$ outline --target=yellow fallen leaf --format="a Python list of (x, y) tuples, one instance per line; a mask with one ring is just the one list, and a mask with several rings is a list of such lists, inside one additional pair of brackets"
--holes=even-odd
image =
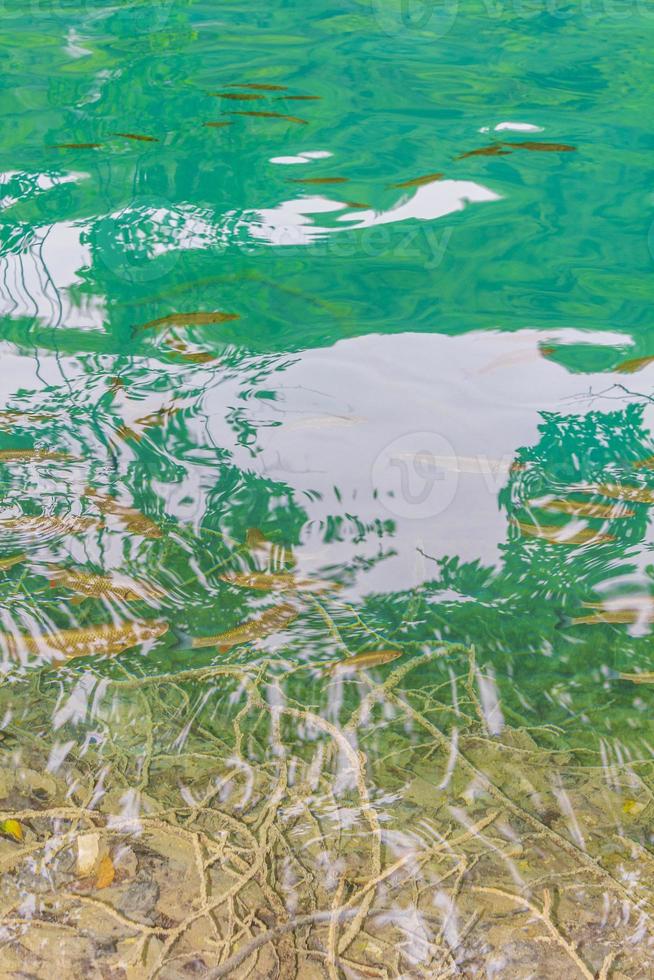
[(20, 843), (24, 838), (23, 830), (20, 822), (14, 819), (8, 819), (0, 822), (0, 829), (2, 833)]
[(102, 889), (111, 885), (115, 876), (115, 869), (110, 856), (106, 855), (101, 860), (99, 863), (95, 884), (96, 889)]

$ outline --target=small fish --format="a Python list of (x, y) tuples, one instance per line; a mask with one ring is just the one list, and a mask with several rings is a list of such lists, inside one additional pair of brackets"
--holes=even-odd
[(508, 142), (504, 141), (501, 145), (511, 147), (517, 149), (522, 149), (537, 152), (575, 152), (577, 148), (571, 145), (555, 143), (526, 141), (522, 142)]
[(636, 487), (617, 484), (600, 484), (596, 485), (574, 487), (575, 492), (595, 493), (613, 499), (649, 504), (654, 504), (654, 490), (643, 487)]
[(550, 543), (565, 545), (602, 544), (616, 540), (613, 535), (601, 533), (589, 528), (584, 528), (565, 537), (566, 526), (558, 526), (536, 525), (514, 520), (512, 522), (519, 528), (522, 534), (548, 541)]
[(73, 458), (67, 453), (42, 450), (28, 449), (9, 449), (5, 450), (0, 450), (0, 462), (33, 461), (42, 461), (69, 460)]
[(202, 648), (216, 646), (223, 652), (236, 645), (262, 638), (285, 628), (298, 617), (298, 610), (286, 603), (267, 610), (258, 617), (224, 633), (211, 637), (197, 637), (192, 639), (192, 648)]
[(141, 425), (145, 427), (152, 427), (162, 425), (170, 418), (179, 412), (180, 408), (177, 406), (170, 405), (150, 414), (135, 420), (135, 424)]
[(296, 179), (289, 178), (289, 182), (300, 184), (318, 185), (323, 184), (338, 184), (347, 182), (350, 178), (342, 177), (317, 177), (313, 178), (294, 178)]
[(283, 545), (277, 544), (269, 540), (259, 529), (251, 528), (246, 532), (246, 545), (250, 550), (262, 553), (266, 558), (270, 566), (274, 570), (279, 570), (289, 566), (292, 567), (296, 564), (296, 560), (291, 549)]
[(607, 505), (582, 501), (555, 499), (538, 506), (549, 511), (583, 517), (608, 519), (633, 517), (635, 512), (618, 506)]
[(264, 96), (252, 93), (227, 93), (216, 92), (208, 94), (214, 97), (219, 97), (227, 99), (236, 100), (252, 101), (253, 100), (260, 100), (264, 99)]
[(444, 173), (433, 173), (390, 185), (392, 188), (405, 188), (421, 186), (440, 180), (444, 177)]
[(219, 128), (228, 127), (234, 124), (230, 121), (208, 121), (203, 123), (203, 126), (211, 128)]
[(142, 583), (127, 584), (119, 582), (110, 576), (81, 572), (72, 569), (54, 565), (46, 565), (50, 588), (60, 586), (82, 594), (72, 602), (81, 602), (88, 598), (113, 598), (125, 601), (141, 601), (146, 598), (161, 598), (163, 594), (160, 590), (149, 584)]
[(154, 621), (132, 621), (119, 625), (105, 625), (62, 630), (56, 633), (33, 635), (4, 635), (9, 650), (15, 655), (22, 649), (32, 655), (56, 654), (58, 659), (71, 659), (93, 655), (104, 656), (113, 656), (133, 647), (162, 636), (169, 628), (167, 623)]
[(126, 387), (126, 382), (122, 378), (118, 377), (109, 378), (107, 382), (111, 391), (116, 392)]
[(18, 820), (14, 819), (6, 819), (4, 820), (0, 820), (0, 832), (9, 837), (18, 843), (22, 842), (24, 838), (24, 834), (22, 826)]
[(62, 143), (58, 144), (54, 144), (52, 148), (69, 149), (92, 149), (99, 148), (103, 145), (100, 143)]
[(49, 421), (56, 418), (55, 414), (36, 413), (22, 412), (14, 410), (0, 411), (0, 426), (6, 428), (15, 423), (20, 423), (42, 421)]
[(274, 574), (259, 572), (249, 573), (231, 573), (219, 577), (226, 583), (239, 587), (266, 591), (291, 591), (315, 593), (320, 593), (341, 588), (340, 583), (324, 580), (305, 578), (297, 578), (293, 573), (280, 573)]
[(117, 132), (112, 135), (121, 137), (132, 140), (146, 142), (159, 142), (159, 139), (147, 135), (143, 135), (129, 132)]
[(169, 348), (171, 348), (175, 358), (193, 363), (206, 363), (216, 360), (216, 355), (209, 352), (193, 350), (184, 341), (178, 340), (171, 340), (167, 342)]
[(646, 623), (650, 623), (654, 622), (654, 611), (643, 614), (640, 610), (622, 608), (624, 609), (604, 610), (600, 611), (584, 616), (573, 618), (569, 621), (571, 625), (586, 625), (609, 624), (616, 625), (621, 624)]
[(217, 360), (216, 356), (207, 352), (198, 351), (196, 352), (186, 352), (176, 351), (171, 353), (174, 359), (185, 361), (191, 363), (197, 363), (202, 364), (211, 362)]
[(149, 518), (134, 508), (120, 504), (116, 499), (106, 494), (101, 493), (93, 488), (87, 487), (82, 495), (94, 501), (101, 513), (115, 516), (121, 520), (128, 531), (150, 538), (160, 538), (162, 534), (161, 529)]
[(134, 441), (138, 443), (142, 442), (142, 434), (127, 426), (123, 425), (116, 428), (115, 435), (124, 442)]
[(212, 325), (236, 320), (240, 318), (239, 314), (226, 313), (219, 311), (213, 312), (176, 313), (167, 315), (148, 322), (134, 329), (144, 330), (167, 326), (201, 326)]
[(249, 83), (245, 84), (231, 83), (226, 87), (234, 87), (266, 91), (280, 91), (287, 90), (287, 86), (274, 84), (262, 83)]
[(466, 152), (458, 156), (457, 159), (464, 159), (476, 156), (495, 156), (508, 155), (511, 151), (502, 149), (503, 144), (497, 143), (484, 147)]
[(26, 554), (17, 554), (0, 559), (0, 570), (5, 571), (26, 560)]
[(619, 678), (623, 680), (627, 680), (637, 684), (654, 684), (654, 672), (643, 672), (641, 673), (620, 673)]
[(381, 665), (393, 661), (401, 656), (403, 651), (390, 649), (377, 650), (367, 651), (354, 655), (332, 664), (329, 667), (331, 673), (352, 669), (360, 670)]
[(308, 121), (294, 116), (268, 111), (234, 111), (231, 115), (236, 115), (280, 119), (299, 124), (308, 125)]
[(370, 209), (370, 205), (366, 203), (357, 202), (351, 201), (347, 201), (343, 203), (348, 207), (354, 209)]
[(4, 519), (0, 518), (0, 531), (12, 531), (37, 534), (47, 534), (51, 532), (66, 534), (79, 534), (84, 533), (93, 528), (97, 528), (101, 525), (98, 520), (93, 518), (69, 515), (62, 517), (46, 515), (23, 515), (19, 517)]
[(617, 365), (613, 370), (620, 373), (627, 373), (625, 374), (635, 373), (638, 371), (654, 362), (654, 356), (644, 356), (642, 357), (629, 359)]

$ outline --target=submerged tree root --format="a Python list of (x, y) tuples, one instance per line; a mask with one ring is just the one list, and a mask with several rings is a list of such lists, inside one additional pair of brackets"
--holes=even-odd
[[(0, 958), (10, 975), (26, 968), (43, 980), (56, 968), (63, 980), (89, 975), (87, 963), (100, 963), (111, 980), (175, 980), (188, 970), (205, 977), (438, 978), (485, 975), (489, 963), (504, 975), (571, 975), (608, 980), (617, 961), (625, 975), (654, 973), (654, 956), (643, 941), (636, 949), (628, 937), (638, 927), (648, 936), (654, 897), (647, 868), (648, 838), (635, 816), (626, 827), (624, 796), (599, 766), (566, 765), (564, 754), (538, 745), (536, 730), (506, 728), (498, 738), (485, 732), (471, 653), (462, 647), (442, 645), (401, 664), (377, 684), (372, 673), (343, 679), (322, 675), (311, 689), (311, 706), (293, 671), (283, 674), (273, 661), (212, 667), (155, 677), (118, 679), (88, 706), (85, 721), (61, 725), (56, 736), (69, 747), (56, 773), (46, 772), (54, 745), (19, 733), (45, 731), (55, 706), (45, 694), (26, 716), (11, 723), (18, 749), (0, 775), (0, 818), (19, 821), (24, 840), (0, 839), (3, 910), (0, 916)], [(114, 870), (105, 881), (80, 876), (76, 868), (80, 841), (92, 834)], [(408, 684), (445, 660), (466, 677), (459, 702), (447, 700), (450, 684)], [(59, 930), (56, 947), (67, 965), (58, 968), (41, 941), (47, 928)], [(642, 773), (644, 804), (626, 807), (644, 813), (651, 788)]]

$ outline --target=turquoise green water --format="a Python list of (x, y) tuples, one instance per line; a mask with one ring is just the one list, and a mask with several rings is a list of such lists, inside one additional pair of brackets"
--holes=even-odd
[[(160, 895), (147, 914), (122, 901), (134, 882), (125, 871), (101, 898), (141, 923), (106, 952), (105, 926), (95, 921), (70, 949), (71, 918), (54, 914), (74, 871), (45, 864), (7, 885), (11, 916), (0, 934), (0, 975), (17, 976), (27, 960), (33, 975), (104, 976), (324, 976), (528, 976), (601, 969), (610, 952), (629, 976), (650, 976), (648, 954), (596, 922), (580, 940), (581, 967), (559, 941), (523, 956), (515, 936), (463, 928), (489, 886), (545, 903), (539, 850), (451, 878), (429, 915), (420, 903), (438, 874), (395, 898), (345, 872), (351, 827), (385, 848), (365, 870), (370, 882), (400, 855), (426, 853), (424, 839), (400, 844), (379, 826), (470, 827), (499, 803), (480, 773), (560, 837), (602, 864), (603, 890), (578, 902), (618, 901), (645, 874), (610, 849), (628, 838), (637, 865), (650, 853), (651, 687), (620, 676), (653, 669), (654, 344), (649, 323), (654, 250), (649, 119), (654, 8), (650, 3), (315, 2), (309, 5), (141, 0), (118, 4), (3, 0), (0, 33), (0, 327), (1, 603), (5, 728), (14, 768), (51, 773), (43, 795), (114, 818), (182, 821), (202, 852), (206, 881), (189, 886), (199, 905), (216, 898), (210, 942)], [(289, 853), (268, 857), (272, 877), (257, 897), (240, 890), (218, 902), (265, 830), (268, 848), (289, 833)], [(234, 765), (261, 793), (247, 840), (234, 829), (246, 804), (229, 796)], [(30, 813), (46, 804), (10, 779), (3, 797), (7, 815)], [(317, 861), (304, 892), (291, 871), (293, 834)], [(219, 834), (237, 834), (226, 880), (211, 878)], [(315, 926), (303, 943), (288, 916), (324, 914), (332, 926)], [(22, 816), (28, 846), (45, 845), (53, 829)], [(322, 857), (310, 851), (318, 830), (302, 826), (294, 807), (310, 810), (323, 836)], [(121, 824), (110, 850), (115, 867), (135, 828)], [(565, 939), (580, 910), (561, 904), (559, 924)], [(395, 961), (383, 955), (383, 928), (397, 928)], [(136, 850), (138, 887), (158, 878)], [(501, 833), (527, 849), (529, 822)], [(78, 823), (64, 824), (61, 848), (75, 845)], [(400, 777), (385, 765), (399, 751), (408, 753)], [(232, 822), (215, 830), (217, 799)], [(249, 953), (253, 936), (285, 926)], [(35, 900), (46, 877), (57, 898)], [(343, 818), (355, 789), (360, 794), (355, 817)], [(366, 653), (348, 672), (333, 663)], [(61, 924), (41, 943), (43, 920)], [(540, 751), (545, 775), (527, 769)], [(576, 797), (579, 778), (594, 790)]]

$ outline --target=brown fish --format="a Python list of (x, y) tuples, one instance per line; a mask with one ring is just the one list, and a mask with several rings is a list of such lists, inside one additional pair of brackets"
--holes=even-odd
[(92, 149), (99, 148), (103, 145), (99, 143), (63, 143), (59, 144), (54, 144), (52, 148), (71, 149)]
[(159, 142), (159, 139), (151, 136), (139, 134), (128, 132), (117, 132), (113, 134), (113, 135), (136, 141), (149, 142)]
[(619, 484), (599, 484), (586, 487), (575, 487), (576, 492), (596, 493), (612, 499), (649, 504), (654, 504), (654, 490), (644, 487), (639, 487), (627, 486)]
[(499, 143), (491, 144), (491, 145), (463, 153), (458, 156), (457, 159), (463, 159), (476, 156), (496, 156), (507, 155), (512, 151), (502, 149), (503, 144)]
[(219, 97), (227, 99), (236, 100), (252, 101), (253, 100), (260, 100), (264, 99), (264, 96), (252, 93), (235, 93), (213, 92), (208, 94), (213, 97)]
[(62, 587), (81, 594), (77, 597), (72, 603), (81, 602), (89, 598), (113, 598), (125, 601), (141, 601), (147, 598), (161, 598), (163, 594), (161, 590), (149, 584), (143, 583), (128, 584), (117, 581), (111, 576), (82, 572), (70, 568), (48, 564), (46, 568), (51, 588)]
[(56, 418), (55, 414), (23, 412), (15, 410), (0, 411), (0, 427), (7, 428), (13, 424), (20, 423), (42, 421), (48, 421)]
[(102, 513), (112, 515), (120, 519), (128, 531), (150, 538), (160, 538), (162, 534), (161, 529), (151, 520), (139, 511), (131, 507), (120, 504), (115, 498), (100, 492), (91, 487), (87, 487), (82, 495), (91, 499)]
[(170, 405), (140, 418), (134, 422), (145, 427), (152, 427), (165, 424), (164, 423), (181, 410), (178, 406)]
[(348, 207), (354, 209), (370, 209), (370, 205), (366, 203), (357, 202), (351, 201), (347, 201), (343, 203)]
[(126, 387), (126, 382), (122, 378), (118, 377), (113, 377), (108, 379), (107, 383), (111, 391), (115, 392)]
[(126, 442), (133, 441), (140, 443), (142, 440), (142, 434), (138, 433), (133, 429), (124, 425), (122, 425), (116, 428), (115, 434), (117, 437)]
[(308, 121), (294, 116), (273, 112), (257, 111), (235, 111), (230, 114), (235, 115), (280, 119), (299, 124), (308, 125)]
[(233, 629), (218, 635), (210, 637), (197, 637), (192, 639), (192, 648), (202, 648), (216, 646), (222, 651), (228, 650), (233, 646), (259, 639), (282, 630), (298, 617), (298, 610), (290, 605), (284, 604), (269, 609), (256, 618), (248, 621)]
[(641, 611), (633, 608), (622, 608), (609, 610), (605, 609), (586, 616), (577, 617), (571, 619), (571, 625), (624, 624), (632, 624), (637, 622), (643, 622), (650, 623), (654, 622), (654, 611), (645, 614)]
[(45, 535), (51, 532), (65, 534), (80, 534), (101, 526), (100, 522), (94, 518), (69, 515), (61, 517), (46, 515), (23, 515), (15, 518), (0, 519), (0, 531), (12, 531), (20, 533)]
[(235, 83), (231, 83), (226, 87), (233, 87), (266, 91), (279, 91), (286, 90), (288, 86), (264, 83), (247, 83), (243, 84)]
[(170, 353), (177, 360), (181, 360), (193, 363), (198, 363), (200, 364), (207, 363), (217, 360), (216, 356), (207, 352), (198, 351), (196, 352), (189, 352), (175, 351)]
[(654, 683), (654, 672), (644, 672), (636, 674), (626, 673), (620, 673), (619, 678), (623, 680), (627, 680), (637, 684), (650, 684)]
[(316, 177), (314, 178), (289, 178), (288, 181), (299, 184), (308, 184), (312, 185), (327, 184), (339, 184), (347, 182), (350, 178), (342, 177)]
[(444, 177), (444, 173), (433, 173), (390, 185), (392, 188), (407, 188), (417, 186), (421, 186), (440, 180)]
[(56, 633), (42, 634), (36, 636), (4, 634), (7, 647), (15, 658), (21, 650), (33, 655), (54, 654), (57, 661), (63, 658), (67, 660), (91, 655), (106, 656), (116, 655), (132, 647), (162, 636), (169, 628), (167, 623), (154, 621), (132, 621), (117, 626), (107, 625), (62, 630)]
[(261, 572), (250, 572), (248, 573), (230, 573), (220, 576), (221, 580), (227, 583), (238, 587), (254, 589), (264, 591), (292, 591), (318, 593), (340, 589), (340, 583), (324, 580), (305, 578), (298, 578), (292, 573), (281, 573), (273, 574)]
[(520, 142), (509, 142), (503, 141), (501, 145), (511, 147), (517, 149), (523, 149), (536, 152), (575, 152), (577, 148), (571, 145), (555, 143), (526, 141)]
[(556, 544), (566, 545), (601, 544), (615, 540), (613, 535), (601, 533), (589, 528), (584, 528), (568, 536), (564, 536), (566, 530), (566, 526), (558, 526), (536, 525), (514, 520), (513, 522), (525, 536), (535, 537)]
[(239, 314), (226, 313), (221, 311), (216, 311), (212, 312), (173, 313), (156, 319), (134, 328), (136, 330), (144, 330), (170, 326), (200, 326), (213, 325), (236, 320), (240, 318)]
[(402, 655), (403, 651), (390, 649), (365, 651), (329, 665), (330, 672), (334, 673), (352, 669), (360, 670), (381, 665), (392, 661), (398, 658)]
[(73, 458), (68, 453), (42, 450), (28, 449), (9, 449), (5, 450), (0, 450), (0, 462), (35, 461), (40, 460), (44, 461), (51, 460), (69, 460)]
[(0, 570), (4, 571), (9, 569), (18, 564), (26, 560), (26, 554), (16, 554), (18, 555), (9, 556), (5, 558), (0, 558)]
[(543, 509), (558, 513), (569, 514), (575, 516), (607, 519), (633, 517), (635, 512), (618, 506), (601, 504), (582, 501), (559, 499), (555, 499), (539, 506)]
[(642, 357), (629, 359), (617, 365), (613, 370), (620, 373), (634, 373), (654, 362), (654, 356), (644, 356)]
[(213, 128), (221, 128), (233, 125), (232, 121), (223, 121), (215, 122), (213, 121), (203, 122), (203, 126)]

